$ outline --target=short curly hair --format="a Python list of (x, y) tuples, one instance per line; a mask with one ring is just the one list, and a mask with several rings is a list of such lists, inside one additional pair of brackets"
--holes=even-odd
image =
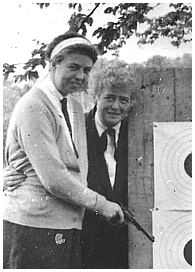
[(64, 54), (67, 53), (77, 53), (82, 54), (88, 56), (92, 59), (93, 63), (95, 63), (97, 59), (97, 52), (94, 46), (92, 44), (91, 46), (80, 44), (72, 45), (59, 52), (52, 60), (50, 59), (51, 55), (52, 52), (56, 45), (60, 43), (62, 41), (70, 38), (79, 37), (87, 40), (86, 38), (78, 33), (67, 31), (69, 32), (63, 33), (65, 34), (60, 35), (53, 39), (53, 41), (49, 44), (48, 45), (46, 49), (45, 54), (46, 59), (50, 62), (54, 64), (60, 63), (64, 58)]
[(94, 97), (95, 98), (97, 98), (101, 93), (104, 87), (107, 87), (113, 89), (124, 90), (128, 91), (132, 93), (136, 91), (137, 83), (134, 75), (130, 65), (124, 61), (122, 61), (117, 58), (115, 59), (110, 60), (104, 59), (99, 59), (95, 64), (90, 74), (88, 82), (88, 93)]

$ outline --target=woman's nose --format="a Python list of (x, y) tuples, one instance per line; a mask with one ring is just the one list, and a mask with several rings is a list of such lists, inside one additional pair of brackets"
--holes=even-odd
[(119, 107), (119, 100), (117, 98), (112, 104), (112, 108), (116, 108), (117, 110)]
[(85, 75), (83, 69), (79, 69), (77, 72), (76, 77), (80, 79), (84, 79)]

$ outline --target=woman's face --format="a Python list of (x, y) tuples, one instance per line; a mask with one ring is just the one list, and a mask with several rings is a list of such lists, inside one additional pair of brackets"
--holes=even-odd
[(72, 93), (80, 91), (85, 84), (87, 83), (89, 74), (92, 68), (93, 64), (93, 62), (91, 58), (87, 56), (76, 53), (70, 53), (65, 55), (64, 60), (63, 60), (54, 67), (53, 68), (51, 74), (51, 78), (55, 86), (62, 95), (65, 96), (70, 93)]
[(121, 90), (114, 90), (110, 88), (103, 88), (103, 89), (97, 100), (97, 113), (103, 125), (107, 127), (111, 127), (115, 126), (120, 122), (126, 117), (131, 105), (131, 100), (130, 95), (131, 95), (129, 91)]

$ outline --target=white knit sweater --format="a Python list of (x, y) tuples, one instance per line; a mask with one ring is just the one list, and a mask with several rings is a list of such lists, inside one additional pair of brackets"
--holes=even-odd
[(60, 108), (56, 103), (59, 99), (54, 91), (51, 96), (47, 91), (55, 86), (47, 82), (42, 88), (35, 86), (20, 99), (13, 112), (8, 130), (6, 149), (6, 156), (7, 164), (12, 166), (17, 170), (26, 174), (27, 178), (17, 189), (12, 192), (5, 191), (4, 215), (4, 219), (12, 222), (28, 226), (45, 228), (68, 229), (75, 228), (81, 230), (84, 208), (92, 208), (96, 200), (96, 193), (86, 187), (87, 182), (86, 180), (88, 168), (85, 123), (83, 111), (79, 102), (72, 97), (69, 98), (73, 109), (74, 129), (74, 136), (75, 142), (79, 155), (79, 159), (77, 159), (72, 147), (68, 130)]

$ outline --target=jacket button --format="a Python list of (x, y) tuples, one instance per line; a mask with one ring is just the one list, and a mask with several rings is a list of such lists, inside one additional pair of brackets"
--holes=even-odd
[(75, 216), (73, 219), (73, 223), (77, 222), (77, 218)]

